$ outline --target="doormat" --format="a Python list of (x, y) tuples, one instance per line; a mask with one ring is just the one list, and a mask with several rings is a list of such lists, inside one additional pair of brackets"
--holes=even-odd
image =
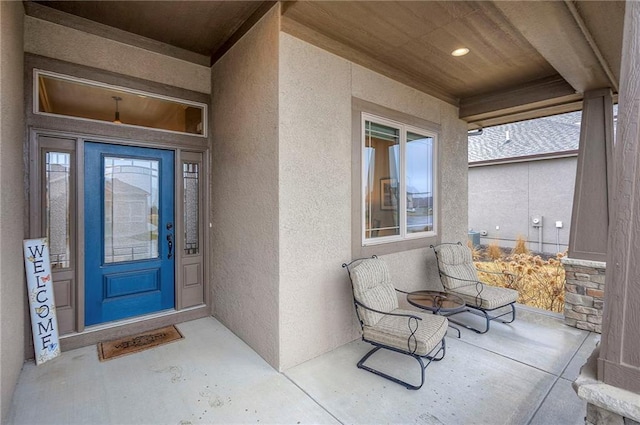
[(100, 361), (104, 361), (126, 355), (138, 352), (160, 345), (178, 340), (183, 339), (183, 336), (175, 326), (169, 326), (162, 328), (119, 339), (106, 342), (100, 342), (97, 347)]

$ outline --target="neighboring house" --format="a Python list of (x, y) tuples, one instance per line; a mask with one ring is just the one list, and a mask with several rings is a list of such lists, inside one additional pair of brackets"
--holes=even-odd
[(157, 226), (152, 223), (151, 209), (152, 205), (151, 196), (152, 189), (149, 184), (143, 186), (144, 188), (127, 183), (117, 178), (105, 179), (104, 212), (104, 226), (105, 250), (104, 254), (108, 262), (129, 261), (152, 256), (157, 256), (158, 247)]
[(471, 232), (479, 232), (482, 245), (496, 243), (503, 248), (512, 248), (517, 238), (522, 237), (526, 240), (528, 248), (533, 251), (553, 254), (566, 251), (568, 246), (574, 191), (580, 130), (581, 111), (486, 128), (478, 135), (469, 134), (469, 227)]
[[(63, 350), (212, 315), (278, 370), (286, 370), (360, 337), (344, 261), (375, 255), (385, 259), (400, 290), (441, 289), (431, 244), (466, 239), (468, 227), (468, 130), (582, 108), (589, 124), (582, 130), (587, 146), (608, 147), (612, 96), (635, 81), (640, 58), (622, 39), (623, 25), (638, 31), (640, 7), (633, 2), (561, 2), (242, 2), (31, 2), (0, 1), (0, 247), (1, 415), (5, 416), (24, 360), (34, 357), (28, 320), (22, 242), (24, 238), (54, 237), (56, 250), (68, 248), (68, 262), (52, 271)], [(147, 227), (135, 235), (158, 233), (146, 259), (105, 262), (105, 163), (125, 158), (152, 164), (151, 201), (135, 214)], [(594, 261), (606, 259), (607, 217), (606, 171), (600, 165), (577, 175), (580, 197), (576, 259)], [(614, 329), (606, 340), (613, 355), (617, 347), (631, 365), (611, 357), (607, 367), (617, 371), (639, 367), (636, 340)], [(58, 199), (47, 190), (47, 165), (67, 166), (68, 198)], [(624, 310), (621, 302), (635, 303), (638, 290), (608, 304), (611, 315)], [(602, 165), (604, 149), (585, 150), (581, 158)], [(48, 208), (55, 208), (60, 229), (47, 229)], [(637, 117), (635, 92), (629, 89), (627, 113)], [(132, 181), (115, 189), (146, 197)], [(616, 171), (630, 173), (623, 157), (615, 159)], [(632, 126), (627, 133), (631, 149), (636, 145)], [(637, 202), (624, 209), (639, 217)], [(635, 324), (631, 315), (612, 324)], [(614, 383), (625, 389), (640, 379)], [(468, 56), (453, 56), (466, 43)], [(628, 281), (616, 280), (613, 289), (625, 288)], [(621, 69), (623, 47), (629, 62)], [(613, 249), (631, 245), (619, 239)], [(113, 220), (131, 218), (114, 213)]]

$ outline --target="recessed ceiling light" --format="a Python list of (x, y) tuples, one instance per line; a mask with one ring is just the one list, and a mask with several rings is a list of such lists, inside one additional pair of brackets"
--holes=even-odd
[(459, 48), (455, 50), (450, 54), (453, 56), (457, 56), (455, 57), (463, 56), (469, 53), (470, 50), (467, 48), (462, 47), (464, 48)]

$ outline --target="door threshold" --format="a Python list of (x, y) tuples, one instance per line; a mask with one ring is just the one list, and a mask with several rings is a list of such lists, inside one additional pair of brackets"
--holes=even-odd
[(188, 308), (178, 311), (173, 309), (147, 315), (87, 327), (84, 331), (60, 336), (60, 341), (62, 352), (95, 344), (102, 341), (114, 339), (126, 336), (149, 331), (154, 329), (197, 319), (211, 315), (210, 308), (205, 304)]
[[(145, 315), (128, 318), (85, 327), (84, 331), (77, 333), (80, 334), (94, 332), (102, 330), (121, 326), (125, 326), (130, 324), (139, 322), (145, 320), (150, 320), (155, 318), (162, 317), (175, 314), (178, 310), (173, 309), (169, 309), (158, 312)], [(64, 338), (63, 335), (60, 339)]]

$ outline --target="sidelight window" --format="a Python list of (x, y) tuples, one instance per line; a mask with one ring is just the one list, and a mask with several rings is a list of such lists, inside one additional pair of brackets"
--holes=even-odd
[(184, 199), (184, 251), (186, 255), (199, 254), (199, 194), (200, 164), (196, 162), (183, 162)]
[(71, 163), (71, 153), (65, 152), (46, 151), (45, 156), (44, 202), (45, 206), (44, 221), (46, 234), (49, 242), (51, 267), (55, 269), (63, 269), (71, 267), (71, 200), (72, 196)]

